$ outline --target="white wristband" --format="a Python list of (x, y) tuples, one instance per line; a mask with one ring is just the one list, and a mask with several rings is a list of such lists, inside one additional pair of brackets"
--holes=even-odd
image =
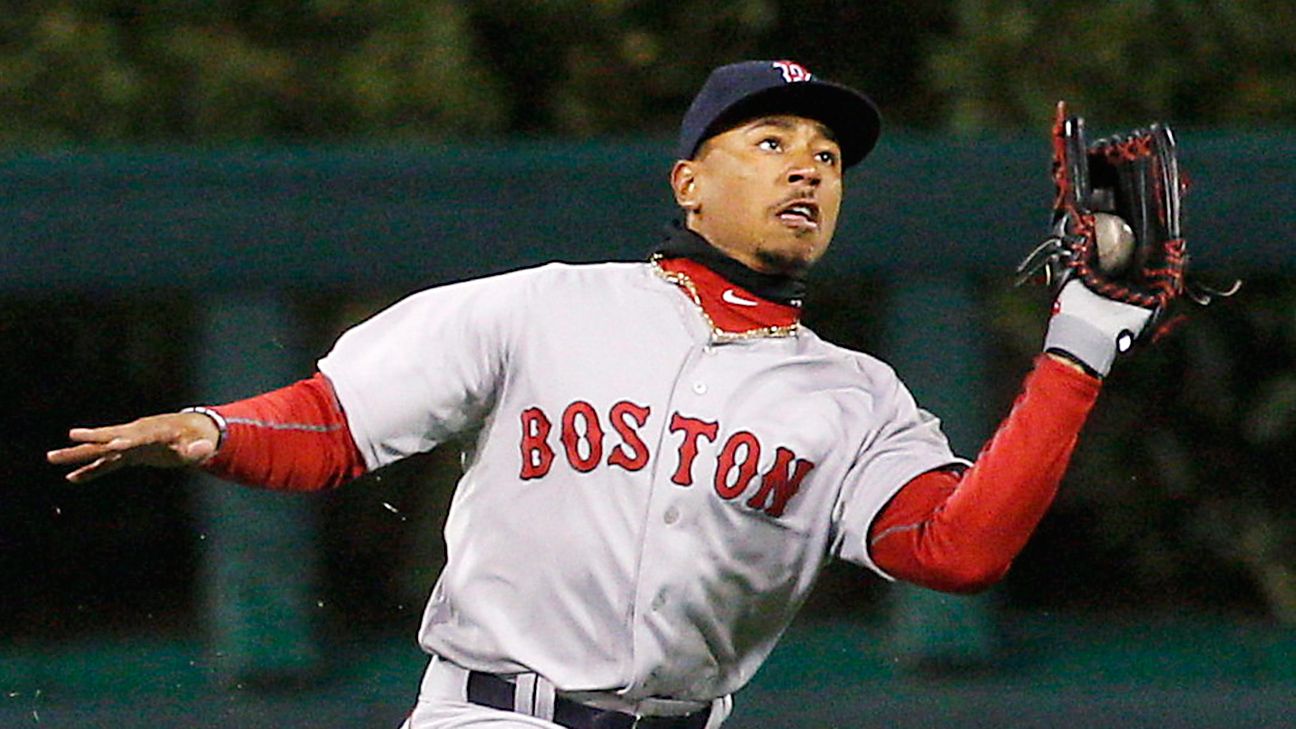
[(225, 440), (228, 432), (228, 424), (225, 418), (215, 410), (208, 407), (200, 406), (185, 407), (179, 412), (184, 413), (196, 413), (204, 415), (211, 419), (218, 429), (218, 439), (214, 449), (218, 450)]

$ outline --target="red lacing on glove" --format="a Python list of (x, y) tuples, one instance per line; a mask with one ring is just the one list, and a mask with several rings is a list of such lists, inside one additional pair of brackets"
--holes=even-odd
[(1101, 141), (1097, 144), (1097, 151), (1104, 155), (1111, 164), (1116, 165), (1135, 161), (1142, 158), (1150, 157), (1154, 154), (1152, 137), (1144, 133), (1135, 133), (1135, 136), (1124, 139), (1117, 139)]
[(1154, 304), (1159, 307), (1163, 307), (1182, 293), (1184, 272), (1186, 261), (1186, 241), (1182, 239), (1172, 239), (1163, 242), (1164, 262), (1162, 266), (1144, 269), (1143, 274), (1151, 291), (1146, 297), (1149, 306)]

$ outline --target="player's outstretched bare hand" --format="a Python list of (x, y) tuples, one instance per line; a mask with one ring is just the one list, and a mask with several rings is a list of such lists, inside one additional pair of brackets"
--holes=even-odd
[(158, 467), (180, 467), (199, 464), (214, 454), (219, 438), (219, 430), (211, 418), (199, 413), (173, 413), (145, 417), (125, 424), (93, 428), (75, 428), (69, 431), (69, 440), (79, 444), (47, 452), (47, 460), (54, 465), (79, 466), (65, 476), (69, 482), (82, 483), (112, 472), (126, 465), (144, 465)]

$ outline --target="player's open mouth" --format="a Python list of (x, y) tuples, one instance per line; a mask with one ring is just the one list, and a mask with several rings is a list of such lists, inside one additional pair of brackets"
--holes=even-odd
[(819, 216), (819, 207), (815, 202), (807, 200), (795, 200), (778, 209), (776, 216), (785, 224), (791, 227), (814, 230), (818, 228)]

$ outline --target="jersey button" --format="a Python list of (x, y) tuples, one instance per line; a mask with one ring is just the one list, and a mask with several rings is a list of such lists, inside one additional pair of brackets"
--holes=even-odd
[(699, 395), (705, 394), (707, 391), (707, 387), (705, 383), (701, 382), (695, 382), (692, 387), (693, 392)]
[(680, 515), (679, 508), (672, 506), (665, 511), (663, 519), (665, 523), (669, 525), (677, 522)]

